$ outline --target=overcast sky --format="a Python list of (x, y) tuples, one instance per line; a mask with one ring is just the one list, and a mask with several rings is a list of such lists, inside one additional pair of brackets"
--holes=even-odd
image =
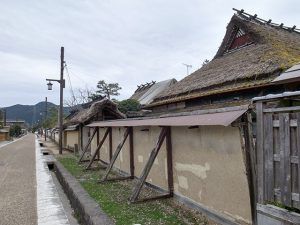
[[(58, 103), (59, 95), (58, 83), (53, 85), (53, 91), (47, 91), (45, 78), (59, 78), (60, 56), (60, 47), (65, 46), (65, 59), (69, 69), (73, 89), (81, 87), (95, 88), (97, 81), (117, 82), (122, 86), (121, 94), (118, 99), (126, 99), (133, 93), (137, 85), (154, 80), (158, 81), (173, 78), (179, 80), (186, 76), (186, 69), (181, 63), (192, 64), (192, 71), (199, 68), (205, 59), (212, 59), (222, 41), (225, 32), (226, 26), (234, 12), (232, 8), (245, 9), (245, 11), (265, 19), (271, 18), (274, 22), (283, 23), (288, 26), (300, 25), (300, 0), (253, 0), (248, 2), (239, 0), (212, 0), (208, 1), (198, 0), (101, 0), (97, 1), (85, 0), (0, 0), (0, 107), (18, 104), (35, 104), (48, 96), (49, 101)], [(70, 86), (68, 81), (65, 91), (65, 98), (69, 98)]]

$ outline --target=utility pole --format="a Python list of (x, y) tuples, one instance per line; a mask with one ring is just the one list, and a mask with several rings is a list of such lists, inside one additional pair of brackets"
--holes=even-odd
[(63, 71), (64, 73), (64, 47), (61, 47), (61, 61), (60, 78), (60, 102), (59, 119), (59, 154), (62, 154), (63, 146), (62, 147), (63, 129), (63, 89), (65, 85), (64, 84)]
[(44, 126), (45, 124), (45, 133), (44, 131), (45, 135), (45, 140), (46, 142), (47, 129), (46, 125), (47, 117), (47, 97), (45, 97), (45, 118), (44, 122), (45, 120)]
[(6, 110), (5, 108), (3, 111), (4, 116), (3, 114), (3, 126), (6, 126), (6, 119), (7, 121), (6, 117), (7, 119)]
[(193, 66), (188, 64), (182, 63), (185, 67), (186, 66), (187, 71), (187, 75), (189, 75), (189, 68), (193, 68), (191, 67)]
[(50, 82), (53, 81), (58, 82), (60, 85), (60, 97), (59, 116), (59, 154), (62, 154), (63, 146), (62, 147), (63, 129), (63, 88), (65, 88), (65, 81), (63, 77), (64, 67), (64, 62), (65, 64), (64, 57), (64, 47), (61, 47), (61, 53), (60, 57), (61, 61), (60, 74), (60, 78), (59, 80), (55, 79), (46, 79), (47, 82), (48, 80), (47, 87), (48, 85), (48, 90), (52, 90), (52, 85), (54, 85)]

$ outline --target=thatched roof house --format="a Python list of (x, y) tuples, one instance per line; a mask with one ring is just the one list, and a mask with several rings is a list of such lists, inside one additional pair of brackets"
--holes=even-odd
[(151, 108), (169, 104), (177, 104), (180, 102), (186, 102), (186, 105), (180, 107), (186, 107), (197, 99), (198, 105), (202, 104), (205, 105), (212, 104), (213, 96), (219, 100), (225, 96), (228, 96), (226, 101), (236, 101), (247, 100), (252, 97), (251, 92), (254, 95), (268, 94), (274, 92), (274, 84), (270, 84), (274, 78), (278, 77), (280, 73), (296, 64), (300, 62), (300, 33), (295, 27), (291, 28), (284, 27), (283, 24), (279, 25), (274, 24), (269, 21), (265, 21), (242, 11), (238, 11), (231, 19), (227, 27), (227, 30), (221, 45), (214, 58), (208, 63), (201, 68), (175, 84), (160, 94), (147, 108)]
[(145, 105), (149, 104), (166, 89), (167, 89), (177, 82), (177, 80), (173, 78), (173, 79), (164, 80), (159, 82), (155, 82), (147, 83), (144, 85), (140, 85), (135, 92), (131, 97), (131, 99), (134, 99), (138, 101), (141, 105)]
[(64, 125), (67, 126), (75, 125), (80, 124), (84, 125), (91, 122), (92, 121), (107, 120), (112, 119), (118, 119), (125, 118), (125, 115), (118, 110), (117, 104), (110, 100), (106, 98), (96, 101), (94, 101), (88, 104), (83, 105), (83, 107), (75, 112), (74, 112), (72, 116)]

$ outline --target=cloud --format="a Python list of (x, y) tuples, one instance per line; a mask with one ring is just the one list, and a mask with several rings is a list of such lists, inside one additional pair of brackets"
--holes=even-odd
[[(168, 0), (163, 1), (159, 0), (98, 1), (86, 0), (70, 1), (48, 0), (40, 1), (2, 0), (0, 11), (0, 65), (1, 90), (0, 106), (6, 106), (14, 104), (34, 104), (43, 100), (46, 95), (53, 103), (58, 103), (58, 85), (54, 85), (54, 91), (50, 92), (46, 90), (45, 78), (59, 78), (60, 46), (65, 46), (65, 57), (74, 89), (85, 86), (95, 87), (98, 80), (106, 80), (110, 82), (119, 82), (123, 88), (119, 97), (123, 99), (127, 98), (134, 92), (136, 85), (153, 80), (158, 81), (171, 78), (182, 79), (186, 74), (186, 69), (181, 63), (193, 64), (193, 71), (200, 67), (204, 60), (212, 58), (220, 45), (228, 22), (233, 14), (232, 7), (243, 8), (253, 14), (255, 13), (266, 19), (271, 18), (279, 23), (283, 22), (291, 26), (298, 21), (299, 4), (295, 1), (252, 1), (248, 3), (235, 0), (225, 1), (217, 0), (213, 1), (193, 0), (188, 1)], [(65, 97), (69, 97), (69, 84), (65, 91)]]

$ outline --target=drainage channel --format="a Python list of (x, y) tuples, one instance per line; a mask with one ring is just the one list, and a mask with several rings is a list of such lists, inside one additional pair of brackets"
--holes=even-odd
[(54, 170), (54, 164), (52, 163), (48, 163), (48, 167), (49, 169), (54, 183), (60, 199), (66, 215), (68, 219), (70, 225), (79, 225), (79, 224), (75, 216), (75, 214), (73, 209), (71, 206), (70, 202), (63, 189), (61, 185), (56, 176), (56, 174)]
[(53, 163), (56, 159), (50, 154), (48, 149), (44, 145), (44, 144), (36, 139), (36, 166), (37, 188), (37, 203), (38, 221), (38, 225), (50, 225), (54, 224), (75, 225), (79, 225), (79, 224), (75, 217), (74, 212), (70, 204), (69, 200), (65, 194), (59, 182), (53, 169), (55, 164)]

